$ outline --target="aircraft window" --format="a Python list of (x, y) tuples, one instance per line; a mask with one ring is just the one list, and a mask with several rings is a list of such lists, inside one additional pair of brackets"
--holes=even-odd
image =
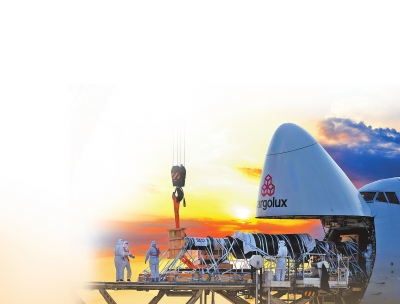
[(386, 198), (383, 192), (379, 192), (377, 197), (376, 200), (376, 201), (381, 202), (387, 202)]
[(398, 204), (400, 203), (395, 193), (393, 192), (385, 192), (386, 195), (390, 203)]
[(375, 196), (376, 192), (362, 192), (359, 194), (361, 194), (365, 201), (368, 201), (366, 202), (370, 201), (372, 202)]

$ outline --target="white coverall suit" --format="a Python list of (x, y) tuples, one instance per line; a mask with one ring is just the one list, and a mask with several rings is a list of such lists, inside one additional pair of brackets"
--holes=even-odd
[(131, 273), (132, 275), (130, 264), (129, 257), (134, 258), (135, 258), (131, 253), (128, 247), (128, 243), (126, 240), (123, 245), (124, 255), (124, 262), (123, 275), (124, 277), (124, 273), (125, 267), (127, 270), (127, 281), (130, 281), (131, 279)]
[(284, 281), (285, 277), (286, 267), (286, 263), (288, 252), (287, 248), (284, 241), (280, 240), (278, 244), (279, 245), (278, 254), (276, 255), (277, 259), (276, 265), (275, 276), (276, 281)]
[(145, 262), (145, 264), (150, 257), (151, 282), (158, 282), (159, 280), (159, 259), (160, 251), (158, 247), (156, 245), (156, 241), (152, 241), (149, 249), (146, 255)]
[(366, 269), (367, 275), (371, 276), (371, 264), (373, 260), (373, 257), (372, 244), (368, 244), (367, 246), (367, 250), (363, 253), (364, 258), (365, 256), (366, 262)]
[(125, 263), (124, 260), (123, 241), (122, 239), (119, 239), (116, 246), (114, 250), (114, 261), (116, 269), (116, 281), (123, 281), (123, 275)]

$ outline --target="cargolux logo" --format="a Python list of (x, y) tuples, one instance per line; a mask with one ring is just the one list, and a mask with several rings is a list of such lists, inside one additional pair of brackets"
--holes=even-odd
[[(258, 201), (257, 207), (262, 209), (265, 210), (268, 208), (275, 207), (287, 207), (287, 199), (277, 198), (273, 197), (271, 198)], [(275, 186), (272, 182), (272, 177), (269, 173), (264, 179), (264, 183), (261, 188), (261, 194), (264, 198), (267, 195), (271, 197), (275, 192)]]
[(265, 178), (264, 181), (264, 183), (261, 188), (261, 193), (264, 198), (266, 195), (271, 196), (275, 193), (275, 186), (272, 182), (272, 176), (268, 174)]

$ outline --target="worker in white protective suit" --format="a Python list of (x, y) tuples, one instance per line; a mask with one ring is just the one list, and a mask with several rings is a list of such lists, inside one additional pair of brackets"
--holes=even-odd
[(116, 269), (116, 282), (123, 281), (123, 275), (125, 264), (124, 260), (123, 241), (124, 240), (120, 239), (117, 242), (117, 244), (114, 250), (114, 261)]
[(361, 254), (365, 257), (366, 261), (366, 271), (368, 276), (370, 276), (372, 271), (371, 266), (373, 259), (373, 257), (372, 244), (368, 244), (367, 247), (366, 251)]
[(278, 253), (276, 256), (277, 260), (276, 264), (275, 277), (276, 281), (284, 281), (285, 279), (286, 266), (286, 262), (288, 254), (288, 251), (284, 241), (282, 240), (278, 242), (279, 250), (278, 248)]
[(160, 280), (159, 277), (159, 259), (160, 251), (158, 247), (156, 245), (156, 241), (152, 241), (149, 249), (146, 255), (145, 262), (145, 264), (150, 257), (151, 282), (157, 282)]
[(124, 275), (125, 267), (127, 270), (127, 281), (131, 281), (131, 273), (132, 275), (130, 264), (129, 257), (133, 259), (134, 258), (135, 258), (131, 253), (128, 246), (128, 241), (124, 241), (123, 245), (124, 255), (124, 260), (123, 277)]

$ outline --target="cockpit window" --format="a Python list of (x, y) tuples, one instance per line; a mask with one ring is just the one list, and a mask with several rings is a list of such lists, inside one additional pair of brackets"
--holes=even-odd
[(395, 193), (396, 192), (385, 192), (386, 195), (390, 203), (398, 204), (400, 203)]
[(376, 200), (376, 201), (381, 202), (387, 202), (386, 198), (383, 192), (379, 192), (377, 197)]
[(362, 197), (363, 197), (366, 202), (372, 202), (375, 196), (376, 192), (362, 192), (360, 193)]

